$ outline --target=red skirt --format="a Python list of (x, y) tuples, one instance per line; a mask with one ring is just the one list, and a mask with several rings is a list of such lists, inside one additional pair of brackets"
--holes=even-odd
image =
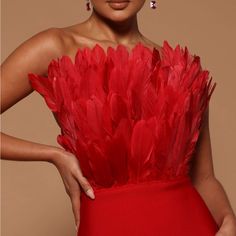
[(95, 199), (93, 200), (88, 197), (82, 192), (81, 196), (80, 223), (77, 236), (191, 236), (214, 236), (219, 229), (207, 206), (197, 191), (192, 184), (189, 177), (182, 177), (177, 179), (163, 182), (159, 180), (146, 183), (132, 184), (109, 188), (105, 189), (95, 190)]

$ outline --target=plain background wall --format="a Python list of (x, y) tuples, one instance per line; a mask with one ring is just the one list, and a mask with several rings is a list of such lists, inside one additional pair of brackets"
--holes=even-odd
[[(167, 39), (172, 46), (178, 43), (182, 46), (187, 46), (191, 52), (200, 55), (203, 67), (208, 69), (217, 85), (210, 102), (210, 129), (213, 157), (216, 175), (223, 185), (235, 210), (236, 210), (236, 191), (235, 187), (236, 175), (236, 147), (235, 143), (236, 125), (235, 97), (236, 79), (235, 63), (236, 43), (235, 21), (236, 23), (236, 0), (219, 1), (207, 0), (185, 0), (174, 1), (157, 1), (159, 7), (155, 10), (149, 8), (149, 1), (146, 1), (145, 5), (138, 15), (140, 30), (152, 40), (161, 46), (164, 39)], [(70, 236), (75, 235), (74, 220), (70, 199), (66, 193), (60, 176), (56, 168), (52, 164), (41, 162), (18, 162), (1, 160), (2, 173), (2, 236), (25, 236), (29, 235), (40, 236)], [(90, 13), (86, 11), (85, 1), (27, 0), (2, 0), (2, 61), (19, 45), (24, 41), (41, 30), (52, 27), (62, 27), (78, 23), (86, 19)], [(55, 138), (60, 131), (51, 113), (40, 96), (36, 91), (5, 112), (2, 116), (2, 132), (24, 139), (46, 144), (58, 146)]]

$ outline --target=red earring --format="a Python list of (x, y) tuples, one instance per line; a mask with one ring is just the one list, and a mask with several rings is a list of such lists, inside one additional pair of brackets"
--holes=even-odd
[(156, 1), (150, 1), (150, 8), (155, 9), (156, 9), (157, 6), (155, 5), (157, 4)]
[(91, 10), (90, 3), (90, 1), (88, 0), (87, 1), (86, 5), (87, 11)]

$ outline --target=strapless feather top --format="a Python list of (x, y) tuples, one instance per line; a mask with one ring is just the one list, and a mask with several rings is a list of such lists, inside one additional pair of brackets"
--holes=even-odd
[(190, 162), (194, 152), (201, 128), (203, 117), (216, 84), (209, 75), (209, 71), (202, 68), (199, 56), (191, 54), (187, 47), (182, 48), (179, 44), (173, 49), (165, 39), (160, 51), (155, 48), (152, 50), (140, 42), (129, 52), (125, 45), (119, 44), (116, 48), (108, 47), (106, 52), (98, 43), (92, 48), (77, 49), (74, 62), (69, 56), (65, 55), (50, 61), (47, 77), (30, 73), (28, 75), (32, 87), (43, 96), (47, 105), (56, 116), (62, 132), (57, 136), (57, 142), (66, 150), (72, 153), (78, 158), (83, 174), (95, 189), (108, 188), (131, 183), (138, 183), (159, 180), (169, 180), (189, 174)]

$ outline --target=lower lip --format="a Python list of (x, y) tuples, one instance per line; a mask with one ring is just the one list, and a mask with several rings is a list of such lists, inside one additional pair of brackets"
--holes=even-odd
[(122, 2), (108, 2), (109, 6), (114, 9), (116, 10), (120, 10), (126, 8), (128, 6), (129, 2), (130, 1), (126, 1)]

